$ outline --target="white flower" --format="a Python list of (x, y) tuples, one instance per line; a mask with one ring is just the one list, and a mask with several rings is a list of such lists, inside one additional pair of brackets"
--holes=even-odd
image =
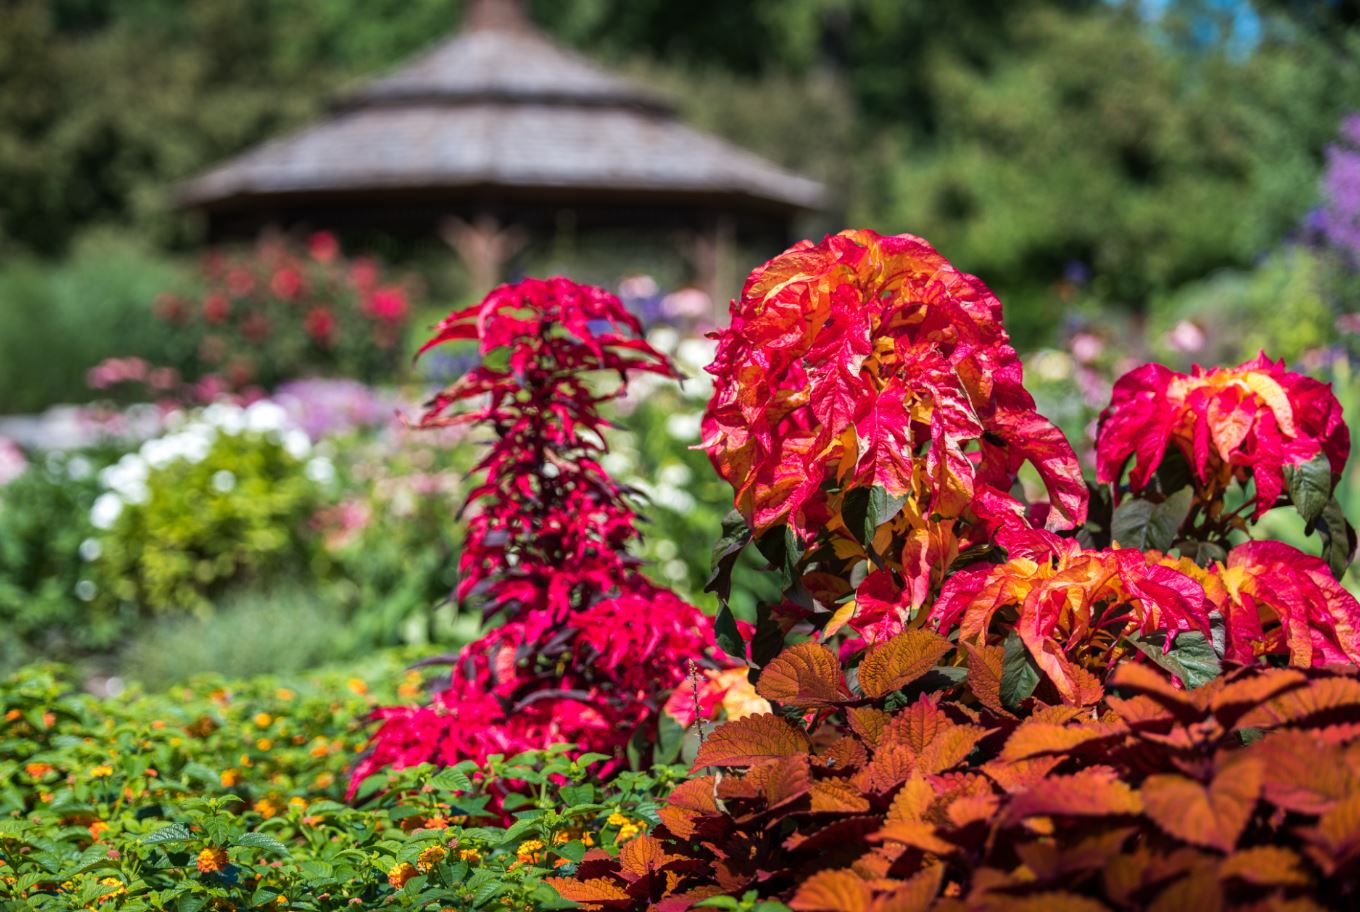
[(239, 434), (245, 427), (245, 411), (238, 406), (225, 403), (215, 403), (202, 410), (202, 420), (221, 431), (230, 435)]
[(218, 492), (224, 494), (228, 493), (235, 488), (237, 479), (235, 475), (229, 470), (223, 469), (214, 473), (211, 479), (211, 486)]
[(93, 467), (90, 461), (84, 456), (77, 455), (68, 460), (66, 466), (67, 474), (71, 479), (79, 481), (89, 478), (93, 471)]
[(325, 456), (317, 456), (308, 461), (304, 470), (307, 478), (319, 484), (327, 485), (334, 481), (336, 474), (333, 462)]
[(100, 482), (122, 501), (135, 504), (143, 503), (149, 495), (147, 484), (149, 466), (145, 459), (137, 453), (129, 453), (113, 465), (106, 468), (100, 474)]
[(107, 492), (97, 498), (91, 508), (90, 519), (92, 525), (97, 529), (106, 530), (112, 527), (121, 513), (124, 505), (123, 500), (116, 493)]
[(674, 353), (679, 342), (679, 335), (675, 329), (667, 326), (661, 326), (652, 330), (646, 339), (652, 346), (663, 354), (670, 355)]
[(88, 562), (96, 561), (102, 555), (102, 546), (98, 539), (94, 538), (87, 538), (80, 543), (79, 550), (79, 554), (82, 559)]
[(688, 570), (685, 564), (681, 561), (677, 559), (666, 562), (663, 566), (663, 572), (667, 578), (673, 581), (678, 581), (682, 580), (687, 576)]
[(676, 412), (669, 416), (666, 423), (667, 430), (674, 439), (678, 441), (692, 444), (699, 442), (702, 420), (702, 416), (696, 412), (692, 413)]
[(289, 422), (286, 410), (281, 406), (269, 400), (260, 400), (251, 404), (245, 411), (245, 422), (246, 428), (252, 431), (264, 433), (283, 431)]
[(624, 477), (632, 470), (633, 466), (632, 460), (622, 453), (615, 451), (611, 451), (603, 456), (600, 461), (601, 467), (610, 475), (616, 477)]
[(686, 485), (692, 478), (692, 473), (688, 467), (680, 463), (669, 463), (658, 472), (658, 482), (663, 485), (669, 485), (679, 487)]
[(676, 361), (684, 368), (686, 373), (696, 375), (700, 373), (702, 369), (713, 361), (716, 353), (716, 340), (696, 338), (688, 338), (678, 344), (675, 354)]
[(291, 429), (282, 435), (282, 444), (285, 450), (294, 458), (300, 460), (305, 458), (311, 450), (311, 440), (304, 431), (297, 429)]

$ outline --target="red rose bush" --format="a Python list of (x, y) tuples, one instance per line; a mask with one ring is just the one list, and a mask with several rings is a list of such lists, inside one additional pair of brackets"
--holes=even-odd
[[(724, 604), (716, 639), (747, 671), (773, 710), (722, 723), (702, 741), (691, 778), (673, 792), (656, 829), (612, 854), (594, 849), (552, 881), (563, 897), (595, 910), (678, 910), (772, 898), (799, 912), (894, 912), (898, 910), (1352, 907), (1360, 877), (1360, 603), (1337, 582), (1352, 558), (1355, 537), (1331, 494), (1349, 452), (1349, 435), (1331, 390), (1262, 357), (1232, 370), (1141, 368), (1118, 382), (1098, 433), (1099, 486), (1087, 488), (1064, 436), (1035, 412), (993, 295), (918, 238), (852, 231), (792, 248), (752, 273), (719, 340), (703, 444), (734, 493), (735, 509), (716, 548), (712, 590), (725, 602), (737, 556), (754, 547), (782, 589), (745, 627)], [(1251, 536), (1262, 513), (1290, 505), (1301, 514), (1322, 556)]]

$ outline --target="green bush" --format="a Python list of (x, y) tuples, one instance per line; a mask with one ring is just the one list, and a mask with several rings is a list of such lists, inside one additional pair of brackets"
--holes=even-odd
[(33, 461), (25, 472), (0, 489), (0, 630), (0, 668), (12, 668), (37, 656), (74, 655), (110, 647), (121, 631), (121, 625), (112, 614), (92, 612), (88, 602), (95, 592), (88, 559), (97, 547), (89, 517), (99, 486), (95, 473), (107, 457), (98, 453), (53, 455)]
[[(211, 598), (228, 587), (268, 580), (309, 567), (318, 555), (305, 527), (321, 498), (321, 486), (308, 474), (311, 467), (304, 459), (309, 443), (302, 432), (276, 433), (263, 426), (279, 427), (276, 405), (259, 402), (244, 414), (231, 406), (213, 406), (172, 433), (149, 441), (101, 474), (111, 490), (97, 498), (91, 510), (95, 525), (104, 527), (96, 566), (100, 580), (99, 602), (105, 605), (133, 605), (150, 612), (211, 611)], [(252, 415), (271, 416), (258, 430), (251, 430)]]
[(86, 372), (101, 361), (112, 356), (140, 355), (156, 363), (169, 340), (166, 330), (153, 319), (151, 305), (158, 292), (183, 281), (185, 273), (178, 261), (156, 254), (124, 236), (102, 235), (87, 238), (63, 261), (51, 263), (33, 259), (15, 259), (0, 267), (0, 413), (33, 412), (58, 403), (87, 401), (91, 395), (86, 383)]
[[(624, 774), (603, 785), (560, 751), (491, 759), (485, 767), (408, 768), (356, 807), (341, 803), (345, 772), (364, 738), (364, 718), (373, 706), (421, 692), (410, 673), (403, 679), (389, 655), (359, 673), (326, 672), (299, 679), (204, 680), (163, 694), (102, 701), (75, 691), (69, 678), (53, 668), (29, 667), (0, 684), (0, 897), (15, 909), (183, 910), (250, 908), (329, 910), (384, 907), (535, 910), (572, 907), (542, 881), (554, 873), (569, 874), (590, 846), (611, 847), (657, 824), (658, 798), (684, 774), (679, 767)], [(402, 682), (395, 693), (369, 693), (366, 680)]]

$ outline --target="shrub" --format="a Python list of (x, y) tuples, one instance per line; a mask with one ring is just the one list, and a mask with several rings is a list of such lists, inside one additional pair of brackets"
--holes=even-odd
[(0, 624), (6, 635), (0, 639), (0, 666), (8, 669), (37, 656), (70, 655), (110, 647), (122, 631), (122, 624), (104, 612), (91, 612), (88, 601), (98, 591), (89, 562), (97, 547), (97, 531), (88, 518), (100, 487), (95, 473), (107, 457), (97, 452), (47, 456), (31, 461), (24, 472), (0, 487)]
[(178, 347), (170, 364), (191, 380), (209, 372), (233, 390), (257, 385), (270, 390), (284, 380), (313, 374), (345, 376), (367, 381), (388, 380), (404, 365), (403, 335), (411, 311), (412, 285), (384, 276), (375, 262), (366, 258), (345, 259), (334, 236), (322, 232), (312, 236), (304, 251), (281, 238), (264, 237), (251, 252), (210, 251), (202, 260), (201, 290), (189, 295), (168, 290), (155, 301), (155, 315), (173, 330)]
[[(553, 886), (589, 909), (689, 908), (712, 897), (781, 899), (797, 912), (939, 908), (1208, 908), (1303, 899), (1345, 904), (1349, 895), (1354, 784), (1341, 769), (1360, 729), (1360, 604), (1337, 583), (1354, 549), (1333, 512), (1334, 566), (1277, 542), (1242, 541), (1254, 518), (1278, 502), (1291, 502), (1309, 522), (1323, 522), (1350, 439), (1330, 391), (1261, 358), (1235, 369), (1178, 375), (1154, 365), (1123, 378), (1104, 417), (1096, 455), (1104, 488), (1091, 504), (1065, 438), (1034, 412), (992, 295), (918, 239), (847, 231), (818, 245), (800, 244), (752, 274), (720, 340), (704, 442), (739, 509), (717, 549), (714, 587), (723, 598), (732, 561), (752, 542), (783, 581), (780, 603), (762, 607), (753, 637), (720, 614), (719, 643), (750, 665), (757, 692), (775, 708), (716, 728), (699, 749), (694, 768), (716, 770), (675, 789), (656, 834), (618, 855), (593, 851)], [(1051, 500), (1023, 504), (1019, 468), (1029, 459)], [(1326, 770), (1308, 771), (1298, 758), (1325, 756)]]
[(170, 433), (151, 439), (100, 474), (106, 489), (91, 505), (91, 521), (100, 529), (97, 568), (101, 586), (100, 601), (107, 605), (126, 604), (149, 612), (208, 611), (211, 597), (230, 585), (267, 578), (307, 565), (315, 550), (303, 533), (320, 497), (317, 470), (325, 470), (329, 463), (308, 463), (310, 443), (304, 432), (286, 429), (283, 409), (264, 400), (246, 408), (220, 403), (193, 417), (182, 416)]
[[(499, 287), (478, 305), (450, 314), (423, 349), (458, 340), (477, 340), (482, 363), (432, 400), (420, 424), (428, 428), (481, 424), (496, 435), (476, 470), (483, 478), (470, 494), (456, 598), (503, 623), (452, 658), (455, 671), (427, 706), (385, 708), (369, 754), (356, 766), (351, 791), (374, 771), (426, 762), (444, 764), (565, 742), (599, 753), (610, 770), (624, 763), (626, 750), (648, 755), (664, 730), (673, 753), (699, 695), (677, 691), (694, 656), (709, 665), (710, 627), (702, 614), (641, 574), (626, 549), (638, 536), (634, 511), (597, 460), (605, 450), (598, 404), (618, 396), (631, 373), (672, 374), (667, 361), (640, 338), (640, 326), (616, 298), (603, 290), (556, 278)], [(719, 694), (706, 685), (703, 700), (710, 706)]]

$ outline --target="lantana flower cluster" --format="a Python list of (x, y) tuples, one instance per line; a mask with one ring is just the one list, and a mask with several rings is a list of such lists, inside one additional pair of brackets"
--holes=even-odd
[[(635, 515), (622, 490), (602, 468), (604, 422), (598, 406), (620, 394), (631, 374), (674, 375), (668, 361), (641, 338), (640, 326), (613, 294), (556, 277), (499, 287), (478, 305), (450, 314), (422, 350), (452, 342), (476, 343), (481, 364), (432, 399), (419, 423), (426, 428), (472, 425), (492, 431), (496, 437), (476, 469), (483, 479), (470, 494), (456, 599), (501, 624), (457, 653), (447, 684), (426, 705), (383, 708), (374, 715), (381, 721), (369, 752), (353, 771), (352, 790), (374, 771), (429, 762), (444, 764), (566, 743), (607, 756), (607, 767), (619, 764), (630, 741), (654, 742), (664, 710), (682, 727), (693, 719), (695, 699), (710, 714), (723, 695), (723, 671), (712, 658), (712, 627), (702, 612), (645, 578), (627, 549), (639, 536)], [(706, 666), (701, 682), (686, 680), (691, 657)]]

